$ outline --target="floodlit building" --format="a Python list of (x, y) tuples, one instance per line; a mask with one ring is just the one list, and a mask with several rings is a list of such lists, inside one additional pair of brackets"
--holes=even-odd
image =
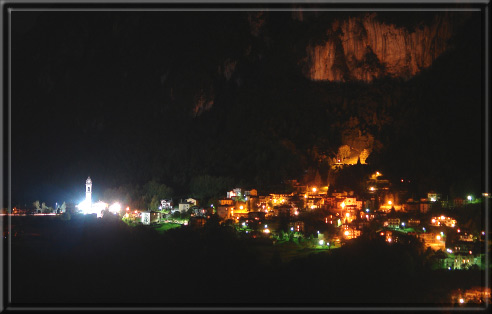
[(92, 203), (92, 191), (93, 193), (92, 185), (92, 181), (90, 177), (88, 177), (86, 181), (86, 190), (85, 188), (86, 195), (85, 200), (75, 206), (84, 214), (96, 214), (98, 218), (102, 217), (102, 215), (103, 211), (109, 207), (109, 204), (105, 203), (106, 202), (99, 201), (95, 203)]
[(92, 182), (89, 175), (86, 181), (86, 200), (87, 204), (92, 205)]

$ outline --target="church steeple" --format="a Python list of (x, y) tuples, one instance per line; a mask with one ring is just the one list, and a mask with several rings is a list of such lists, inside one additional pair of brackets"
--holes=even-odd
[(89, 176), (86, 181), (86, 200), (90, 205), (91, 203), (92, 185), (92, 180), (91, 182), (90, 176)]

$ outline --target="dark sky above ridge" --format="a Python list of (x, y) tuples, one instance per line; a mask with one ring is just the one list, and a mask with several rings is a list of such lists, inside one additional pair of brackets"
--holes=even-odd
[[(270, 12), (266, 35), (259, 38), (251, 35), (247, 15), (242, 12), (30, 12), (13, 11), (12, 16), (12, 112), (12, 205), (29, 203), (37, 199), (49, 202), (77, 202), (82, 199), (85, 179), (90, 175), (93, 180), (95, 194), (101, 196), (104, 189), (128, 183), (141, 184), (151, 179), (172, 178), (161, 165), (169, 155), (180, 154), (190, 147), (202, 147), (204, 141), (214, 142), (221, 129), (214, 134), (212, 125), (223, 125), (228, 117), (226, 107), (243, 96), (254, 94), (255, 77), (278, 77), (277, 92), (283, 94), (282, 86), (289, 86), (289, 76), (294, 77), (291, 84), (302, 90), (302, 78), (296, 77), (297, 65), (284, 66), (290, 57), (281, 56), (275, 49), (289, 46), (289, 29), (283, 25), (291, 25), (291, 12)], [(458, 47), (446, 62), (462, 64), (449, 72), (456, 77), (475, 78), (471, 87), (470, 81), (462, 82), (464, 87), (456, 90), (457, 95), (447, 94), (445, 99), (465, 99), (464, 93), (475, 94), (469, 106), (450, 110), (457, 122), (453, 129), (463, 130), (463, 138), (456, 138), (454, 150), (470, 150), (457, 155), (470, 156), (470, 163), (479, 164), (482, 140), (480, 136), (481, 88), (476, 86), (481, 81), (480, 60), (459, 59), (460, 49), (478, 52), (483, 49), (479, 30), (466, 36), (471, 37), (468, 48)], [(227, 58), (241, 60), (249, 46), (259, 59), (277, 55), (276, 61), (250, 61), (253, 67), (238, 63), (237, 76), (229, 82), (220, 81), (218, 68)], [(210, 114), (199, 122), (190, 114), (194, 97), (203, 86), (212, 88), (215, 101)], [(441, 119), (436, 115), (434, 123), (427, 127), (438, 130), (449, 127), (449, 119)], [(480, 177), (480, 167), (465, 165), (468, 161), (457, 161), (464, 173), (472, 168), (474, 178)], [(421, 76), (440, 77), (434, 71), (440, 70), (439, 59), (436, 67), (425, 72)], [(402, 21), (414, 21), (406, 12), (399, 12)], [(466, 30), (477, 30), (481, 23), (475, 23)], [(200, 158), (201, 152), (190, 149), (191, 154)], [(439, 84), (447, 84), (435, 80), (436, 91), (440, 90)], [(315, 30), (307, 28), (307, 34), (314, 34)], [(227, 155), (230, 151), (220, 152), (216, 155)], [(303, 53), (295, 50), (290, 56)], [(422, 97), (435, 97), (424, 93)]]

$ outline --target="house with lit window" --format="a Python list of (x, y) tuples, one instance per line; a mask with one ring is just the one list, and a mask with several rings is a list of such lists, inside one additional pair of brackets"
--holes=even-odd
[(273, 210), (274, 214), (274, 216), (289, 216), (294, 213), (290, 205), (283, 204), (285, 205), (274, 206)]
[(345, 224), (341, 226), (341, 230), (343, 239), (349, 240), (352, 239), (359, 237), (361, 235), (361, 231), (357, 229), (356, 228), (346, 224)]
[(441, 198), (441, 194), (439, 194), (433, 191), (430, 191), (427, 195), (427, 197), (428, 201), (432, 202), (436, 202), (440, 200)]
[(140, 213), (140, 216), (142, 224), (147, 225), (159, 223), (161, 222), (162, 217), (160, 212), (152, 211), (147, 212), (145, 211)]
[(229, 198), (218, 199), (219, 206), (232, 206), (233, 204), (233, 200)]
[(302, 221), (297, 221), (289, 223), (289, 225), (290, 231), (303, 233), (305, 230), (304, 226), (304, 222)]
[(162, 201), (161, 199), (161, 204), (159, 209), (164, 210), (168, 210), (173, 208), (173, 204), (172, 199), (163, 199)]
[(471, 254), (462, 252), (464, 253), (460, 253), (448, 254), (448, 256), (444, 262), (444, 269), (451, 269), (455, 270), (466, 269), (475, 265), (477, 267), (481, 269), (483, 268), (484, 254)]
[(435, 251), (440, 250), (444, 251), (445, 249), (445, 240), (443, 236), (441, 234), (437, 233), (425, 232), (427, 233), (421, 233), (417, 234), (417, 237), (423, 242), (424, 246), (429, 247)]
[(185, 202), (180, 202), (178, 206), (178, 210), (181, 212), (185, 212), (189, 210), (192, 205), (191, 203)]

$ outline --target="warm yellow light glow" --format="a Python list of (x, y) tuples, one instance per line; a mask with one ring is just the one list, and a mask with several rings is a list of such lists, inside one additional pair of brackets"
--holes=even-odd
[(130, 209), (131, 208), (127, 207), (126, 210), (129, 211)]
[(268, 229), (264, 229), (264, 231), (262, 232), (266, 233), (270, 233), (270, 230)]
[(346, 213), (346, 217), (350, 217), (350, 213)]
[(242, 210), (243, 209), (243, 205), (242, 204), (239, 208)]
[(381, 175), (379, 171), (377, 171), (376, 174), (378, 176), (380, 176)]
[(316, 207), (317, 206), (313, 205), (312, 204), (311, 209), (315, 209)]
[(316, 190), (316, 187), (313, 187), (312, 190), (314, 192), (316, 192), (317, 188)]
[(346, 206), (344, 202), (343, 203), (342, 201), (341, 206), (343, 210), (345, 206)]
[(462, 298), (460, 298), (459, 301), (460, 303), (464, 303), (464, 299)]
[(392, 201), (388, 201), (388, 204), (391, 205), (392, 205)]
[(304, 198), (307, 198), (309, 196), (305, 195), (304, 194)]
[(374, 187), (370, 187), (370, 190), (373, 191), (376, 189)]
[(436, 238), (437, 240), (441, 240), (441, 236), (439, 235), (437, 235)]
[(392, 242), (392, 238), (391, 237), (387, 239), (388, 242)]
[(347, 237), (349, 235), (349, 231), (345, 231), (344, 233)]

